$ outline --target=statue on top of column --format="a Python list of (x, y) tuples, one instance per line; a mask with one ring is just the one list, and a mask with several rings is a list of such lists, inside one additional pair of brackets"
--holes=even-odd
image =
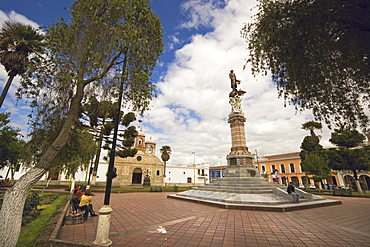
[(229, 74), (229, 77), (231, 81), (231, 85), (232, 91), (230, 92), (229, 97), (233, 97), (237, 95), (240, 96), (241, 96), (247, 92), (242, 90), (237, 90), (237, 85), (241, 83), (241, 81), (236, 79), (236, 76), (232, 69)]

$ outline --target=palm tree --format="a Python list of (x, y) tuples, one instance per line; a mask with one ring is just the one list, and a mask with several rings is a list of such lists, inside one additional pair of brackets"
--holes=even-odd
[(6, 95), (15, 76), (20, 75), (26, 72), (31, 62), (29, 56), (32, 54), (42, 54), (44, 51), (44, 45), (42, 41), (44, 40), (44, 35), (38, 33), (32, 26), (12, 21), (5, 21), (1, 30), (0, 31), (0, 62), (5, 68), (8, 73), (8, 79), (0, 97), (0, 109), (4, 101)]
[(164, 165), (164, 176), (166, 176), (166, 162), (170, 159), (170, 155), (172, 151), (170, 146), (162, 146), (161, 150), (160, 148), (161, 156), (162, 161), (163, 159)]

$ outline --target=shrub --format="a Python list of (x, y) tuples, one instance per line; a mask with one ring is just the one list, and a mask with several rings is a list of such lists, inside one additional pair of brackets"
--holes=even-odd
[(27, 197), (24, 207), (23, 214), (23, 216), (29, 215), (32, 210), (36, 210), (38, 205), (40, 205), (40, 197), (38, 192), (31, 192)]

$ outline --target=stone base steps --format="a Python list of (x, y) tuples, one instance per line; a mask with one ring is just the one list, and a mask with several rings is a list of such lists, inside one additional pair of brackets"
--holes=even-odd
[(183, 200), (216, 207), (226, 209), (242, 210), (263, 211), (282, 212), (286, 212), (307, 209), (328, 206), (341, 204), (341, 201), (331, 200), (325, 199), (321, 200), (309, 201), (302, 201), (298, 204), (290, 202), (275, 204), (244, 202), (246, 203), (232, 203), (206, 199), (208, 198), (201, 198), (189, 197), (177, 194), (173, 195), (168, 195), (168, 198)]
[(235, 193), (248, 194), (260, 194), (273, 193), (273, 188), (279, 188), (285, 190), (287, 186), (279, 184), (274, 182), (270, 182), (266, 179), (258, 177), (224, 177), (215, 182), (202, 186), (191, 188), (194, 190), (204, 191), (223, 192)]
[[(308, 207), (323, 206), (337, 204), (341, 202), (335, 201), (325, 203), (326, 199), (322, 197), (311, 194), (301, 190), (296, 189), (300, 196), (300, 203), (298, 204), (293, 203), (293, 197), (286, 192), (286, 186), (274, 182), (270, 182), (266, 179), (258, 177), (224, 177), (213, 183), (204, 186), (194, 187), (190, 190), (178, 193), (169, 197), (177, 199), (187, 200), (199, 203), (208, 204), (214, 206), (226, 208), (273, 211), (279, 211), (304, 209)], [(300, 206), (297, 205), (310, 205), (306, 207)]]

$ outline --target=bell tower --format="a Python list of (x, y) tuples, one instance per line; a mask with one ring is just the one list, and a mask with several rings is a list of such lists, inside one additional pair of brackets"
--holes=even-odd
[(144, 154), (146, 150), (145, 145), (145, 135), (140, 128), (140, 131), (136, 137), (135, 142), (135, 149), (142, 151)]

